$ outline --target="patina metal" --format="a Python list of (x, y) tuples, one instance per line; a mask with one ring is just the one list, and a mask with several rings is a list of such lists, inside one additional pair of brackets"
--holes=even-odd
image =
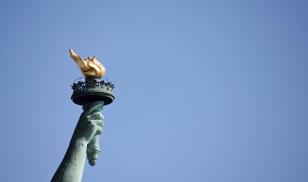
[(86, 78), (77, 79), (72, 85), (73, 93), (71, 98), (74, 103), (82, 106), (83, 110), (75, 129), (66, 153), (61, 163), (51, 181), (54, 182), (81, 182), (86, 157), (92, 167), (95, 165), (99, 154), (101, 151), (99, 144), (99, 135), (102, 134), (104, 126), (104, 117), (101, 111), (105, 105), (111, 104), (115, 98), (113, 92), (114, 84), (101, 78), (105, 75), (105, 67), (96, 60), (95, 56), (82, 59), (70, 48), (70, 55), (77, 64), (85, 77)]
[(115, 98), (113, 94), (114, 85), (113, 83), (109, 81), (105, 81), (100, 78), (90, 77), (86, 77), (84, 82), (82, 78), (81, 78), (75, 81), (72, 86), (73, 92), (71, 98), (74, 103), (79, 105), (83, 105), (88, 102), (100, 101), (104, 101), (104, 105), (107, 105), (111, 103), (114, 99)]

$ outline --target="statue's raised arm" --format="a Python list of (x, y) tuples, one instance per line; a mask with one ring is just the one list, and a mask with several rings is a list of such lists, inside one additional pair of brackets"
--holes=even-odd
[(85, 77), (83, 82), (82, 79), (72, 84), (73, 93), (71, 97), (72, 101), (76, 104), (82, 106), (83, 112), (80, 117), (77, 124), (65, 155), (63, 159), (52, 178), (51, 182), (81, 182), (86, 158), (88, 159), (90, 165), (94, 166), (97, 161), (101, 150), (99, 144), (99, 135), (102, 135), (104, 124), (104, 117), (102, 113), (103, 106), (105, 106), (112, 103), (115, 98), (113, 92), (114, 84), (109, 81), (105, 81), (101, 78), (105, 75), (105, 67), (97, 60), (95, 56), (91, 56), (86, 58), (82, 58), (75, 53), (71, 48), (69, 51), (71, 57), (76, 63)]

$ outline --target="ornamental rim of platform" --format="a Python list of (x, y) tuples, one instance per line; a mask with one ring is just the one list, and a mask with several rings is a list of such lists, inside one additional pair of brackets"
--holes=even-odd
[(108, 105), (108, 104), (112, 103), (115, 98), (114, 93), (113, 95), (114, 84), (109, 80), (105, 78), (91, 77), (82, 77), (75, 79), (71, 87), (73, 89), (73, 93), (71, 97), (72, 100), (75, 104), (82, 105), (90, 101), (104, 101), (104, 105)]

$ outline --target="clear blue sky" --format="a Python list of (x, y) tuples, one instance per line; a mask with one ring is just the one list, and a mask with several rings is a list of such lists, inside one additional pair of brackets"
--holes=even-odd
[(1, 144), (0, 181), (19, 181), (36, 182), (49, 181), (62, 160), (81, 110), (79, 106), (73, 104), (70, 99), (72, 91), (70, 87), (74, 79), (82, 76), (69, 56), (68, 49), (73, 48), (82, 56), (96, 55), (107, 67), (107, 75), (116, 85), (116, 101), (104, 109), (105, 129), (101, 140), (102, 152), (96, 167), (86, 165), (83, 181), (88, 182), (262, 182), (308, 182), (308, 43), (308, 1), (284, 0), (258, 0), (252, 1), (238, 0), (198, 1), (194, 0), (128, 1), (124, 0), (106, 1), (101, 0), (75, 1), (25, 1), (1, 0), (0, 7), (1, 95)]

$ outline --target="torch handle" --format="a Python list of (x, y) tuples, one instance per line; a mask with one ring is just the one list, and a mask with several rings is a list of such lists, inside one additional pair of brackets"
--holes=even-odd
[(98, 158), (99, 154), (101, 150), (100, 151), (99, 140), (99, 135), (95, 135), (97, 136), (94, 136), (92, 140), (88, 143), (87, 150), (87, 157), (90, 165), (93, 166), (95, 165)]

